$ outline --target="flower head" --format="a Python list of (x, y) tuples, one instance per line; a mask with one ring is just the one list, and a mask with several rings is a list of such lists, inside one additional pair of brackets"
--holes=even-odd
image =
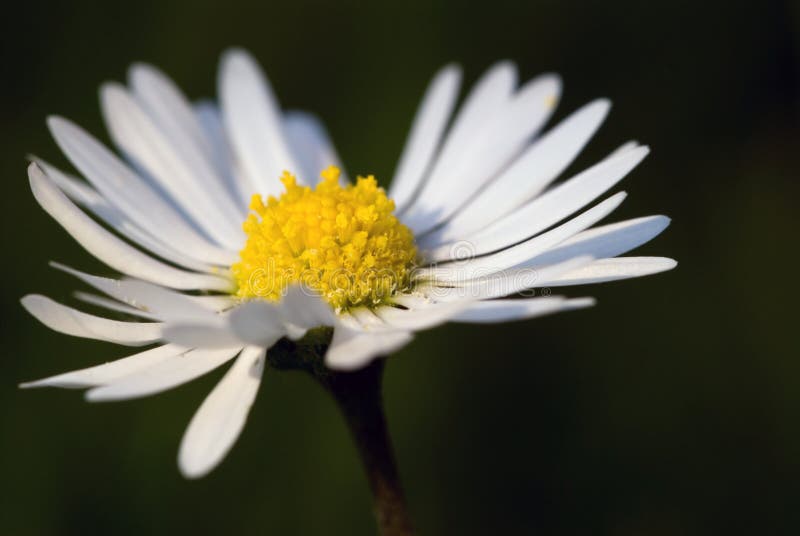
[(32, 191), (39, 204), (91, 254), (124, 276), (119, 279), (99, 277), (58, 265), (103, 295), (79, 293), (80, 300), (140, 319), (133, 321), (94, 316), (38, 295), (25, 296), (21, 303), (38, 319), (57, 332), (146, 348), (125, 358), (23, 385), (90, 388), (86, 398), (97, 401), (140, 397), (176, 387), (235, 359), (233, 365), (197, 411), (182, 441), (178, 464), (190, 478), (206, 474), (223, 458), (240, 433), (259, 386), (267, 349), (303, 340), (324, 352), (324, 365), (333, 369), (354, 370), (409, 343), (414, 332), (448, 321), (488, 323), (523, 319), (590, 306), (592, 299), (536, 295), (536, 289), (604, 282), (655, 273), (673, 268), (674, 260), (655, 257), (619, 257), (660, 233), (669, 223), (665, 216), (652, 216), (598, 226), (626, 197), (622, 191), (590, 206), (646, 157), (648, 148), (631, 141), (588, 169), (553, 185), (606, 117), (610, 105), (605, 99), (591, 102), (542, 134), (560, 94), (559, 77), (547, 74), (517, 87), (515, 68), (507, 62), (494, 66), (477, 83), (451, 121), (461, 78), (457, 66), (447, 66), (435, 76), (423, 99), (388, 193), (369, 175), (350, 183), (321, 122), (308, 113), (281, 111), (264, 75), (250, 56), (238, 49), (224, 55), (219, 80), (219, 103), (191, 103), (164, 74), (145, 64), (131, 68), (129, 87), (109, 83), (102, 88), (102, 110), (112, 138), (124, 160), (76, 125), (56, 116), (47, 121), (55, 140), (88, 183), (37, 159), (28, 167)]
[(375, 307), (390, 303), (393, 296), (408, 292), (416, 255), (412, 232), (393, 214), (394, 204), (378, 186), (374, 176), (358, 177), (356, 184), (339, 185), (339, 168), (331, 166), (321, 173), (321, 180), (314, 189), (298, 185), (295, 176), (285, 171), (282, 180), (286, 190), (279, 198), (270, 196), (265, 205), (260, 195), (254, 195), (250, 205), (252, 212), (243, 225), (248, 239), (240, 254), (241, 260), (231, 267), (238, 285), (237, 297), (245, 298), (261, 298), (279, 301), (288, 285), (302, 283), (315, 290), (338, 312), (358, 307)]

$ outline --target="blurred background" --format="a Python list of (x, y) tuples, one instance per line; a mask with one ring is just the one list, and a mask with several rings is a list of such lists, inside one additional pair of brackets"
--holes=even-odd
[(613, 220), (664, 212), (673, 218), (672, 227), (638, 253), (675, 257), (679, 268), (655, 277), (566, 291), (570, 296), (596, 295), (597, 308), (527, 322), (481, 327), (451, 325), (424, 334), (389, 361), (385, 401), (410, 506), (420, 534), (570, 534), (621, 535), (800, 534), (800, 358), (797, 325), (800, 165), (800, 4), (787, 2), (510, 2), (498, 0), (474, 8), (453, 0), (355, 9), (355, 4), (142, 1), (119, 3), (66, 2), (19, 2), (4, 8), (1, 32), (0, 141), (2, 180), (2, 358), (0, 362), (0, 535), (198, 533), (365, 536), (374, 532), (369, 493), (353, 447), (335, 407), (310, 379), (298, 373), (267, 373), (246, 430), (225, 462), (205, 480), (181, 479), (175, 461), (180, 437), (197, 406), (221, 375), (221, 370), (174, 391), (138, 401), (89, 405), (78, 392), (62, 390), (19, 391), (16, 383), (128, 355), (127, 349), (55, 334), (27, 315), (17, 300), (32, 291), (72, 303), (76, 281), (46, 266), (53, 259), (96, 273), (110, 273), (81, 249), (36, 205), (27, 187), (26, 154), (67, 165), (44, 127), (47, 113), (64, 114), (106, 141), (97, 101), (97, 86), (108, 79), (123, 80), (129, 63), (143, 59), (164, 69), (193, 98), (214, 97), (218, 55), (231, 44), (250, 49), (265, 67), (284, 107), (311, 109), (324, 118), (350, 173), (374, 173), (387, 185), (419, 99), (435, 69), (452, 60), (462, 64), (469, 84), (497, 59), (514, 59), (524, 80), (549, 70), (561, 73), (566, 87), (555, 121), (597, 96), (610, 97), (615, 108), (594, 140), (568, 172), (580, 171), (629, 138), (651, 145), (653, 152), (621, 185), (630, 195)]

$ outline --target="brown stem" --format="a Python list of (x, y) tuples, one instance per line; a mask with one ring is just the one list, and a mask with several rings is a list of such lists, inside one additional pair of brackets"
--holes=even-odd
[(413, 536), (413, 531), (399, 477), (383, 409), (381, 389), (384, 359), (376, 359), (370, 364), (359, 370), (351, 372), (331, 372), (315, 376), (337, 402), (355, 441), (370, 484), (374, 500), (374, 508), (381, 536)]

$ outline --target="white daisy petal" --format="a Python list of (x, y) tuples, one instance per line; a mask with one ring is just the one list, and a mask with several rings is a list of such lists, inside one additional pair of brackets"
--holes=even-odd
[[(470, 244), (473, 255), (479, 255), (507, 247), (536, 234), (556, 223), (591, 202), (617, 183), (640, 162), (649, 152), (648, 147), (639, 147), (613, 157), (608, 158), (552, 189), (480, 231), (474, 234), (459, 238)], [(425, 253), (430, 260), (445, 260), (451, 257), (452, 244), (444, 244)], [(423, 248), (427, 246), (423, 237), (420, 241)]]
[(595, 300), (591, 298), (566, 299), (562, 297), (545, 297), (542, 298), (482, 301), (474, 303), (469, 309), (456, 316), (452, 321), (470, 323), (496, 323), (528, 319), (558, 312), (573, 310), (588, 307), (595, 304)]
[(260, 300), (247, 302), (231, 311), (229, 318), (230, 329), (239, 340), (247, 344), (267, 347), (271, 346), (281, 338), (286, 332), (283, 316), (280, 309), (280, 304), (275, 304)]
[[(134, 95), (168, 138), (180, 142), (187, 157), (205, 168), (204, 172), (197, 175), (195, 179), (212, 178), (214, 183), (209, 185), (211, 193), (225, 197), (224, 192), (234, 204), (235, 224), (246, 217), (247, 198), (243, 198), (233, 177), (232, 163), (216, 105), (212, 104), (200, 104), (194, 107), (171, 79), (158, 69), (150, 65), (140, 63), (133, 65), (129, 71), (129, 81)], [(220, 184), (224, 193), (219, 189)], [(246, 192), (248, 196), (253, 192)]]
[(425, 237), (426, 243), (440, 243), (455, 239), (478, 230), (517, 208), (538, 194), (552, 182), (574, 159), (598, 128), (608, 113), (611, 103), (603, 98), (581, 108), (537, 140), (514, 162), (465, 206), (454, 215), (444, 226)]
[(463, 103), (443, 141), (441, 149), (430, 165), (430, 170), (421, 186), (420, 191), (408, 208), (399, 213), (405, 221), (410, 219), (420, 225), (424, 224), (426, 215), (431, 218), (436, 216), (434, 204), (430, 192), (441, 192), (446, 186), (453, 187), (453, 172), (460, 168), (467, 151), (488, 125), (492, 125), (499, 109), (510, 102), (517, 79), (517, 68), (512, 62), (504, 61), (493, 65), (474, 86)]
[(505, 167), (518, 156), (522, 149), (539, 130), (551, 115), (560, 90), (561, 81), (556, 75), (543, 75), (529, 82), (478, 131), (468, 146), (464, 147), (460, 160), (441, 177), (432, 177), (411, 209), (403, 217), (404, 223), (422, 235), (448, 219), (483, 186), (489, 182)]
[(419, 270), (417, 274), (418, 278), (431, 278), (438, 282), (456, 282), (471, 279), (498, 272), (527, 262), (546, 251), (603, 219), (617, 208), (625, 198), (625, 192), (620, 192), (560, 225), (546, 232), (519, 244), (492, 254), (460, 262), (452, 263), (428, 269)]
[(588, 255), (569, 259), (560, 263), (546, 266), (515, 268), (470, 280), (454, 282), (451, 286), (442, 287), (435, 284), (426, 285), (420, 289), (431, 300), (437, 302), (485, 300), (513, 295), (527, 290), (546, 286), (544, 282), (553, 280), (566, 273), (578, 269), (591, 263), (594, 259)]
[(412, 200), (423, 180), (440, 145), (443, 134), (456, 102), (461, 79), (461, 69), (455, 65), (448, 65), (436, 74), (426, 91), (412, 124), (411, 130), (397, 166), (389, 191), (390, 197), (395, 201), (398, 213), (402, 212)]
[(337, 152), (321, 120), (311, 113), (300, 111), (289, 111), (284, 114), (284, 127), (288, 143), (300, 168), (296, 170), (297, 176), (302, 178), (303, 182), (309, 185), (315, 185), (319, 180), (320, 172), (332, 165), (340, 169), (341, 173), (339, 179), (340, 184), (345, 185), (349, 182)]
[(553, 287), (601, 283), (655, 274), (673, 269), (678, 263), (672, 259), (660, 257), (621, 257), (615, 258), (599, 259), (585, 266), (561, 275), (553, 279), (541, 281), (541, 285)]
[(246, 52), (234, 49), (225, 53), (222, 58), (218, 83), (220, 100), (224, 123), (231, 139), (233, 149), (253, 187), (253, 191), (263, 195), (276, 194), (284, 189), (279, 179), (284, 170), (294, 171), (298, 169), (287, 145), (278, 103), (266, 78), (254, 59)]
[(512, 92), (517, 79), (516, 67), (511, 62), (500, 62), (489, 69), (471, 91), (454, 120), (453, 124), (443, 142), (441, 151), (436, 158), (428, 177), (423, 183), (420, 193), (406, 211), (399, 213), (404, 217), (416, 213), (415, 219), (420, 222), (424, 222), (424, 216), (436, 217), (435, 206), (431, 206), (428, 196), (428, 191), (440, 191), (446, 186), (453, 186), (453, 172), (461, 167), (463, 158), (473, 141), (483, 132), (486, 125), (492, 123), (499, 108), (510, 101)]
[(213, 150), (213, 146), (197, 117), (191, 103), (173, 81), (164, 73), (152, 65), (141, 63), (136, 63), (131, 66), (128, 72), (129, 84), (134, 96), (158, 125), (162, 132), (173, 140), (180, 139), (182, 143), (189, 144), (204, 155), (208, 154)]
[(192, 419), (182, 440), (177, 461), (181, 471), (186, 478), (198, 478), (208, 473), (221, 461), (233, 445), (243, 429), (250, 408), (257, 394), (264, 368), (265, 350), (257, 347), (247, 347), (199, 408)]
[(226, 187), (233, 199), (238, 201), (241, 207), (242, 219), (246, 216), (250, 199), (255, 191), (245, 173), (233, 155), (219, 108), (215, 101), (201, 100), (193, 105), (194, 112), (211, 145), (209, 157), (214, 163), (220, 176), (224, 178)]
[(524, 264), (529, 265), (544, 265), (561, 262), (579, 255), (590, 255), (598, 259), (620, 255), (624, 254), (649, 241), (660, 233), (669, 225), (670, 221), (668, 217), (659, 215), (633, 219), (592, 228), (581, 232), (564, 241), (556, 247), (536, 256)]
[(470, 302), (465, 300), (441, 304), (432, 304), (427, 307), (411, 310), (406, 310), (393, 307), (382, 307), (375, 310), (375, 314), (387, 324), (390, 328), (413, 331), (428, 329), (448, 321), (470, 306)]
[(213, 316), (212, 312), (198, 304), (188, 296), (154, 285), (141, 281), (129, 279), (119, 280), (90, 275), (58, 263), (50, 263), (54, 267), (70, 274), (112, 297), (136, 309), (156, 314), (160, 319), (167, 320), (205, 318)]
[(105, 198), (139, 226), (153, 235), (161, 237), (173, 247), (190, 256), (199, 255), (206, 262), (225, 265), (235, 261), (235, 253), (215, 245), (200, 235), (174, 206), (98, 141), (78, 126), (63, 118), (52, 116), (48, 118), (48, 126), (58, 145), (73, 164), (97, 189)]
[(155, 321), (159, 321), (162, 319), (159, 316), (128, 305), (109, 298), (88, 293), (78, 291), (73, 293), (76, 298), (86, 303), (100, 307), (108, 310), (122, 313), (144, 319)]
[(115, 231), (136, 244), (161, 258), (191, 270), (209, 272), (215, 270), (212, 265), (188, 256), (162, 241), (159, 237), (154, 236), (137, 225), (121, 211), (111, 204), (90, 186), (61, 171), (38, 158), (32, 159), (52, 181), (73, 201), (102, 220)]
[(171, 197), (193, 221), (218, 243), (235, 250), (241, 247), (245, 238), (240, 228), (241, 210), (234, 203), (210, 162), (198, 148), (182, 136), (166, 136), (121, 84), (108, 83), (101, 88), (101, 100), (103, 115), (112, 138), (130, 159), (145, 170)]
[(51, 387), (70, 388), (82, 388), (99, 386), (114, 382), (122, 378), (153, 366), (170, 357), (184, 353), (188, 349), (175, 345), (167, 344), (132, 355), (99, 365), (83, 369), (60, 374), (39, 380), (20, 384), (21, 388)]
[(282, 337), (287, 336), (293, 339), (300, 339), (308, 329), (323, 326), (333, 326), (336, 322), (336, 318), (331, 308), (315, 293), (301, 285), (295, 285), (286, 290), (280, 302), (274, 303), (261, 300), (249, 300), (231, 311), (228, 321), (231, 331), (245, 344), (269, 347)]
[(164, 323), (160, 335), (163, 340), (188, 347), (209, 348), (215, 349), (232, 347), (237, 345), (241, 346), (245, 344), (237, 334), (233, 332), (227, 318), (221, 317), (202, 320), (181, 321)]
[(38, 320), (51, 329), (58, 332), (73, 336), (112, 342), (122, 345), (135, 346), (142, 346), (160, 340), (161, 324), (153, 322), (146, 323), (117, 321), (91, 315), (66, 306), (41, 295), (27, 295), (20, 300), (24, 308)]
[(334, 335), (325, 357), (325, 364), (332, 369), (339, 370), (354, 370), (364, 366), (376, 357), (386, 356), (396, 351), (410, 342), (413, 338), (413, 333), (406, 331), (385, 331), (367, 332), (354, 330), (338, 325), (334, 330)]
[(609, 158), (613, 158), (628, 152), (635, 149), (641, 145), (636, 141), (632, 140), (625, 143), (613, 151), (609, 156)]
[(319, 295), (303, 285), (294, 285), (287, 290), (280, 303), (280, 313), (282, 317), (282, 321), (287, 336), (293, 339), (298, 339), (305, 335), (306, 330), (322, 326), (334, 326), (336, 322), (336, 316), (331, 308)]
[[(122, 303), (112, 299), (83, 292), (78, 291), (73, 294), (77, 299), (100, 307), (151, 320), (161, 320), (162, 316)], [(232, 308), (235, 304), (235, 300), (228, 296), (184, 296), (199, 306), (211, 312), (217, 313)]]
[(127, 244), (100, 226), (79, 209), (47, 178), (36, 164), (32, 163), (28, 169), (32, 191), (39, 204), (82, 246), (91, 254), (109, 266), (125, 274), (169, 287), (183, 289), (193, 289), (228, 290), (232, 287), (229, 281), (214, 275), (189, 272), (172, 267), (156, 260)]
[(218, 313), (232, 308), (237, 303), (237, 299), (230, 295), (200, 295), (198, 296), (192, 295), (188, 297), (193, 301), (203, 307)]
[(122, 377), (117, 380), (89, 390), (86, 394), (86, 399), (93, 402), (125, 400), (147, 396), (159, 393), (189, 382), (220, 366), (233, 358), (241, 351), (241, 347), (216, 349), (196, 349), (170, 356), (152, 365)]

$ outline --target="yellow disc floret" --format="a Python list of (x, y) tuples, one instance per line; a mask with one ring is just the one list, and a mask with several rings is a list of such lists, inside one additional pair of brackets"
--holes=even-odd
[(260, 195), (253, 195), (250, 207), (252, 211), (243, 225), (248, 240), (240, 253), (240, 261), (231, 267), (238, 284), (238, 296), (242, 298), (263, 298), (278, 301), (286, 287), (294, 283), (302, 283), (317, 291), (338, 311), (360, 306), (370, 307), (390, 302), (392, 296), (408, 288), (416, 256), (413, 233), (393, 215), (395, 205), (378, 186), (373, 176), (359, 177), (355, 185), (339, 186), (339, 169), (332, 166), (321, 172), (322, 181), (314, 189), (297, 185), (295, 176), (286, 171), (281, 179), (287, 191), (278, 198), (271, 196), (265, 202)]

